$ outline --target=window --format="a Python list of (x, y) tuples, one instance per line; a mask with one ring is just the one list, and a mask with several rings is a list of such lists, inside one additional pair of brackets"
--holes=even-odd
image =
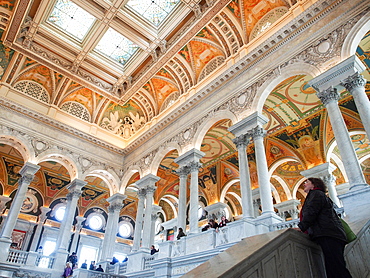
[(78, 257), (79, 257), (78, 263), (80, 267), (81, 265), (81, 264), (85, 262), (86, 259), (88, 265), (90, 265), (91, 261), (96, 261), (97, 259), (98, 249), (94, 247), (90, 246), (82, 245), (80, 253)]
[(43, 249), (43, 254), (44, 256), (48, 256), (52, 254), (55, 250), (56, 245), (56, 241), (51, 240), (47, 240), (44, 242)]
[(56, 205), (55, 212), (55, 219), (61, 222), (63, 220), (65, 213), (66, 208), (64, 204), (63, 205), (57, 206)]
[(139, 47), (119, 33), (113, 29), (109, 28), (95, 48), (95, 50), (124, 65), (134, 54), (138, 49)]
[(95, 17), (69, 0), (58, 0), (55, 5), (47, 21), (80, 40), (82, 40), (85, 36), (95, 21)]
[(120, 236), (124, 238), (128, 238), (132, 236), (133, 230), (132, 224), (130, 222), (126, 221), (121, 221), (119, 224), (119, 228), (118, 232)]
[(87, 225), (93, 230), (98, 231), (102, 229), (105, 225), (106, 222), (104, 216), (99, 212), (94, 212), (90, 214), (89, 215), (86, 220)]
[(129, 0), (126, 5), (131, 8), (145, 18), (155, 25), (158, 26), (167, 16), (174, 8), (179, 1), (180, 0), (155, 0), (157, 1), (151, 0)]

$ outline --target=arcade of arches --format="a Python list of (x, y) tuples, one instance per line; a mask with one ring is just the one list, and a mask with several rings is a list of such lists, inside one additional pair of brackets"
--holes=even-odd
[[(274, 209), (284, 222), (294, 218), (305, 198), (302, 171), (330, 162), (338, 195), (346, 193), (351, 185), (337, 142), (328, 110), (309, 82), (354, 54), (366, 69), (359, 73), (368, 81), (364, 86), (366, 94), (370, 94), (370, 60), (369, 1), (262, 1), (191, 1), (197, 9), (180, 0), (162, 23), (149, 28), (150, 23), (125, 5), (130, 1), (77, 0), (72, 2), (92, 15), (95, 20), (81, 40), (51, 22), (50, 11), (58, 1), (9, 1), (0, 2), (2, 12), (0, 55), (1, 76), (0, 101), (0, 206), (5, 220), (17, 195), (22, 171), (28, 163), (37, 168), (29, 184), (12, 233), (13, 247), (21, 250), (34, 251), (48, 240), (58, 241), (58, 229), (64, 226), (57, 214), (58, 208), (66, 206), (71, 184), (78, 180), (81, 188), (75, 210), (71, 224), (75, 227), (67, 249), (72, 252), (92, 238), (101, 244), (108, 227), (113, 196), (120, 196), (123, 204), (116, 219), (116, 254), (128, 254), (134, 248), (138, 214), (141, 184), (146, 176), (154, 177), (153, 208), (157, 213), (150, 243), (171, 240), (176, 236), (178, 224), (174, 221), (180, 217), (180, 169), (182, 155), (194, 150), (200, 151), (197, 183), (198, 227), (204, 225), (209, 217), (218, 217), (207, 210), (211, 205), (223, 203), (223, 213), (233, 222), (243, 217), (240, 160), (233, 127), (256, 111), (268, 121), (262, 125), (266, 133), (263, 142)], [(366, 182), (370, 185), (370, 142), (352, 94), (345, 87), (338, 87), (338, 105)], [(104, 31), (111, 27), (131, 41), (138, 49), (118, 62), (96, 50), (96, 41), (103, 48)], [(256, 140), (250, 140), (246, 150), (253, 204), (253, 217), (258, 217), (263, 211)], [(191, 174), (185, 176), (186, 190), (185, 208), (187, 229), (191, 229)], [(307, 23), (312, 18), (318, 18), (321, 11), (324, 15), (321, 20), (327, 27)], [(289, 211), (278, 204), (287, 204), (293, 200), (299, 200)], [(44, 228), (40, 234), (35, 233), (40, 220)], [(138, 227), (146, 229), (142, 222)], [(17, 16), (23, 19), (17, 23)]]

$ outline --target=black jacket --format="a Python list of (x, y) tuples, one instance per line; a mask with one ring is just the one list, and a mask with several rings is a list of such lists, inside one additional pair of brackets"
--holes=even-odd
[(302, 232), (308, 231), (308, 233), (313, 240), (319, 237), (332, 237), (347, 242), (346, 234), (339, 218), (334, 210), (332, 201), (327, 197), (323, 191), (319, 190), (310, 190), (307, 196), (301, 212), (302, 216), (300, 223), (298, 225)]

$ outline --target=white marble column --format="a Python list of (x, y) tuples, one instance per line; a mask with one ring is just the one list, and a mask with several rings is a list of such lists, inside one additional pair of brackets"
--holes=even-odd
[(367, 184), (355, 151), (345, 123), (342, 115), (338, 105), (338, 100), (340, 96), (336, 88), (331, 87), (316, 94), (318, 97), (326, 107), (338, 147), (349, 182), (350, 186), (350, 190), (359, 189), (369, 185)]
[(220, 222), (222, 216), (225, 216), (225, 209), (227, 206), (227, 204), (221, 202), (217, 202), (217, 203), (212, 204), (204, 208), (208, 213), (208, 219), (212, 218), (213, 219), (217, 222)]
[(108, 208), (108, 218), (105, 230), (104, 238), (103, 243), (103, 247), (100, 258), (99, 262), (109, 262), (112, 260), (115, 246), (116, 236), (118, 232), (118, 223), (120, 212), (123, 207), (123, 201), (128, 196), (118, 193), (116, 193), (106, 200), (111, 204)]
[(141, 249), (150, 251), (148, 250), (150, 249), (150, 245), (151, 239), (150, 241), (151, 233), (151, 217), (154, 199), (153, 198), (154, 193), (156, 189), (156, 187), (155, 183), (160, 180), (160, 178), (152, 174), (148, 174), (137, 182), (136, 183), (138, 186), (146, 189), (146, 197), (143, 228), (142, 240), (142, 244)]
[(254, 216), (253, 200), (252, 195), (250, 175), (246, 150), (248, 145), (250, 141), (248, 135), (240, 135), (233, 140), (233, 142), (236, 146), (238, 151), (238, 161), (239, 165), (240, 183), (241, 194), (242, 204), (243, 218), (253, 218)]
[(266, 134), (266, 132), (261, 126), (257, 126), (251, 130), (251, 135), (254, 141), (255, 152), (257, 168), (258, 180), (260, 190), (260, 194), (262, 209), (262, 214), (274, 214), (273, 202), (270, 183), (268, 171), (268, 167), (266, 157), (265, 149), (263, 140)]
[[(180, 181), (179, 182), (179, 194), (178, 213), (178, 217), (177, 228), (181, 227), (185, 232), (186, 230), (186, 210), (187, 190), (187, 179), (188, 175), (190, 172), (190, 170), (188, 166), (181, 166), (176, 171), (179, 176)], [(176, 163), (176, 158), (175, 161)]]
[(149, 244), (150, 246), (154, 244), (154, 239), (156, 234), (155, 233), (155, 224), (158, 217), (158, 212), (160, 212), (162, 208), (159, 206), (155, 205), (154, 204), (152, 208), (151, 221), (151, 229), (150, 244)]
[(0, 261), (6, 261), (8, 254), (9, 249), (11, 242), (11, 238), (12, 232), (16, 224), (16, 222), (28, 189), (28, 187), (34, 178), (36, 172), (39, 170), (40, 166), (33, 164), (29, 162), (26, 162), (20, 171), (21, 178), (18, 181), (18, 188), (15, 196), (9, 210), (5, 221), (0, 234)]
[(139, 188), (138, 193), (138, 202), (137, 213), (136, 217), (134, 234), (132, 251), (137, 251), (140, 247), (142, 231), (144, 218), (144, 203), (146, 196), (146, 190), (142, 188)]
[[(370, 102), (367, 95), (365, 91), (366, 79), (358, 72), (357, 72), (343, 80), (340, 84), (347, 89), (347, 90), (353, 97), (355, 103), (362, 122), (368, 138), (370, 138)], [(367, 69), (366, 68), (363, 64), (363, 69)]]
[(86, 220), (86, 218), (81, 216), (76, 216), (76, 219), (77, 223), (75, 225), (74, 234), (70, 250), (71, 254), (73, 252), (77, 252), (77, 245), (80, 234), (80, 232), (83, 226), (82, 227), (82, 222)]
[(51, 209), (46, 207), (42, 207), (44, 206), (40, 207), (41, 214), (38, 217), (38, 221), (37, 226), (35, 231), (30, 249), (30, 251), (36, 252), (38, 249), (38, 245), (40, 238), (41, 233), (43, 226), (43, 225), (47, 218), (47, 215), (46, 215)]
[[(198, 177), (199, 169), (201, 166), (200, 160), (205, 154), (199, 150), (195, 149), (191, 149), (179, 157), (175, 159), (175, 162), (182, 166), (188, 166), (191, 175), (190, 184), (190, 198), (189, 221), (190, 230), (189, 228), (189, 234), (194, 234), (199, 232), (198, 223), (198, 208), (199, 202), (198, 198), (199, 196), (198, 181)], [(182, 227), (183, 229), (186, 227)]]
[(279, 216), (284, 220), (286, 220), (286, 217), (285, 212), (288, 212), (291, 216), (292, 219), (298, 219), (299, 212), (298, 208), (297, 208), (300, 203), (300, 201), (296, 199), (291, 199), (274, 205), (278, 210), (279, 212)]
[(56, 242), (56, 246), (55, 259), (53, 267), (55, 269), (63, 269), (66, 260), (68, 255), (68, 251), (67, 249), (71, 236), (72, 225), (75, 218), (75, 214), (78, 200), (82, 193), (81, 189), (87, 184), (87, 182), (79, 179), (74, 179), (68, 186), (69, 193), (67, 195), (67, 203), (65, 213), (59, 230), (58, 237)]
[(201, 168), (201, 163), (197, 161), (193, 161), (189, 163), (190, 172), (191, 176), (190, 185), (190, 200), (189, 217), (189, 221), (190, 227), (189, 232), (190, 234), (194, 234), (199, 232), (198, 224), (199, 220), (198, 218), (199, 196), (199, 189), (198, 180), (199, 168)]

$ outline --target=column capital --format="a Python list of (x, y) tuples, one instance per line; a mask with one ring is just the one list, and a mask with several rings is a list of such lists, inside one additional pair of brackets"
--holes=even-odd
[(333, 164), (329, 162), (328, 162), (316, 166), (304, 171), (300, 172), (301, 175), (307, 178), (312, 177), (318, 178), (330, 175), (337, 167)]
[(262, 128), (264, 127), (258, 126), (257, 126), (253, 128), (250, 132), (251, 137), (255, 140), (258, 139), (263, 138), (265, 137), (267, 132)]
[(146, 196), (146, 190), (143, 188), (139, 188), (137, 193), (139, 200), (144, 200)]
[(248, 146), (250, 142), (250, 135), (248, 134), (245, 134), (241, 135), (232, 140), (235, 145), (236, 145), (237, 149), (242, 148), (240, 147), (244, 147), (244, 148)]
[(268, 122), (268, 119), (263, 115), (260, 112), (256, 111), (247, 117), (232, 126), (227, 129), (237, 137), (248, 134), (250, 130), (257, 126), (262, 126)]
[(197, 149), (193, 148), (180, 156), (173, 161), (181, 166), (179, 167), (187, 165), (189, 162), (194, 161), (199, 162), (199, 161), (205, 154), (205, 153)]
[(26, 162), (23, 166), (19, 172), (19, 174), (23, 176), (26, 175), (34, 175), (40, 168), (40, 166), (29, 162)]
[(140, 188), (146, 188), (151, 185), (155, 185), (156, 182), (160, 180), (160, 177), (156, 176), (152, 174), (149, 174), (143, 177), (135, 183)]
[(188, 165), (184, 165), (186, 166), (178, 167), (180, 168), (176, 169), (176, 173), (181, 177), (188, 177), (186, 176), (190, 173), (190, 169)]
[(86, 181), (78, 179), (74, 179), (74, 180), (70, 182), (70, 183), (67, 187), (67, 188), (70, 192), (73, 191), (81, 191), (81, 190), (87, 183)]
[(366, 67), (356, 55), (353, 55), (348, 58), (335, 66), (309, 81), (307, 85), (311, 86), (318, 92), (322, 91), (328, 88), (338, 86), (342, 80), (358, 72), (360, 73), (364, 71)]
[(190, 172), (198, 171), (198, 169), (202, 167), (202, 164), (199, 162), (191, 161), (193, 162), (189, 162), (188, 166), (190, 170)]
[(340, 98), (340, 96), (336, 88), (332, 87), (317, 93), (317, 96), (326, 107), (329, 103), (336, 101), (337, 103)]
[(120, 193), (115, 193), (115, 194), (106, 199), (111, 205), (116, 204), (116, 203), (122, 205), (123, 205), (123, 199), (124, 201), (127, 197), (127, 196)]
[(360, 73), (356, 72), (356, 73), (348, 77), (339, 83), (341, 85), (346, 88), (346, 90), (352, 94), (355, 88), (364, 88), (366, 84), (367, 81), (366, 80)]

